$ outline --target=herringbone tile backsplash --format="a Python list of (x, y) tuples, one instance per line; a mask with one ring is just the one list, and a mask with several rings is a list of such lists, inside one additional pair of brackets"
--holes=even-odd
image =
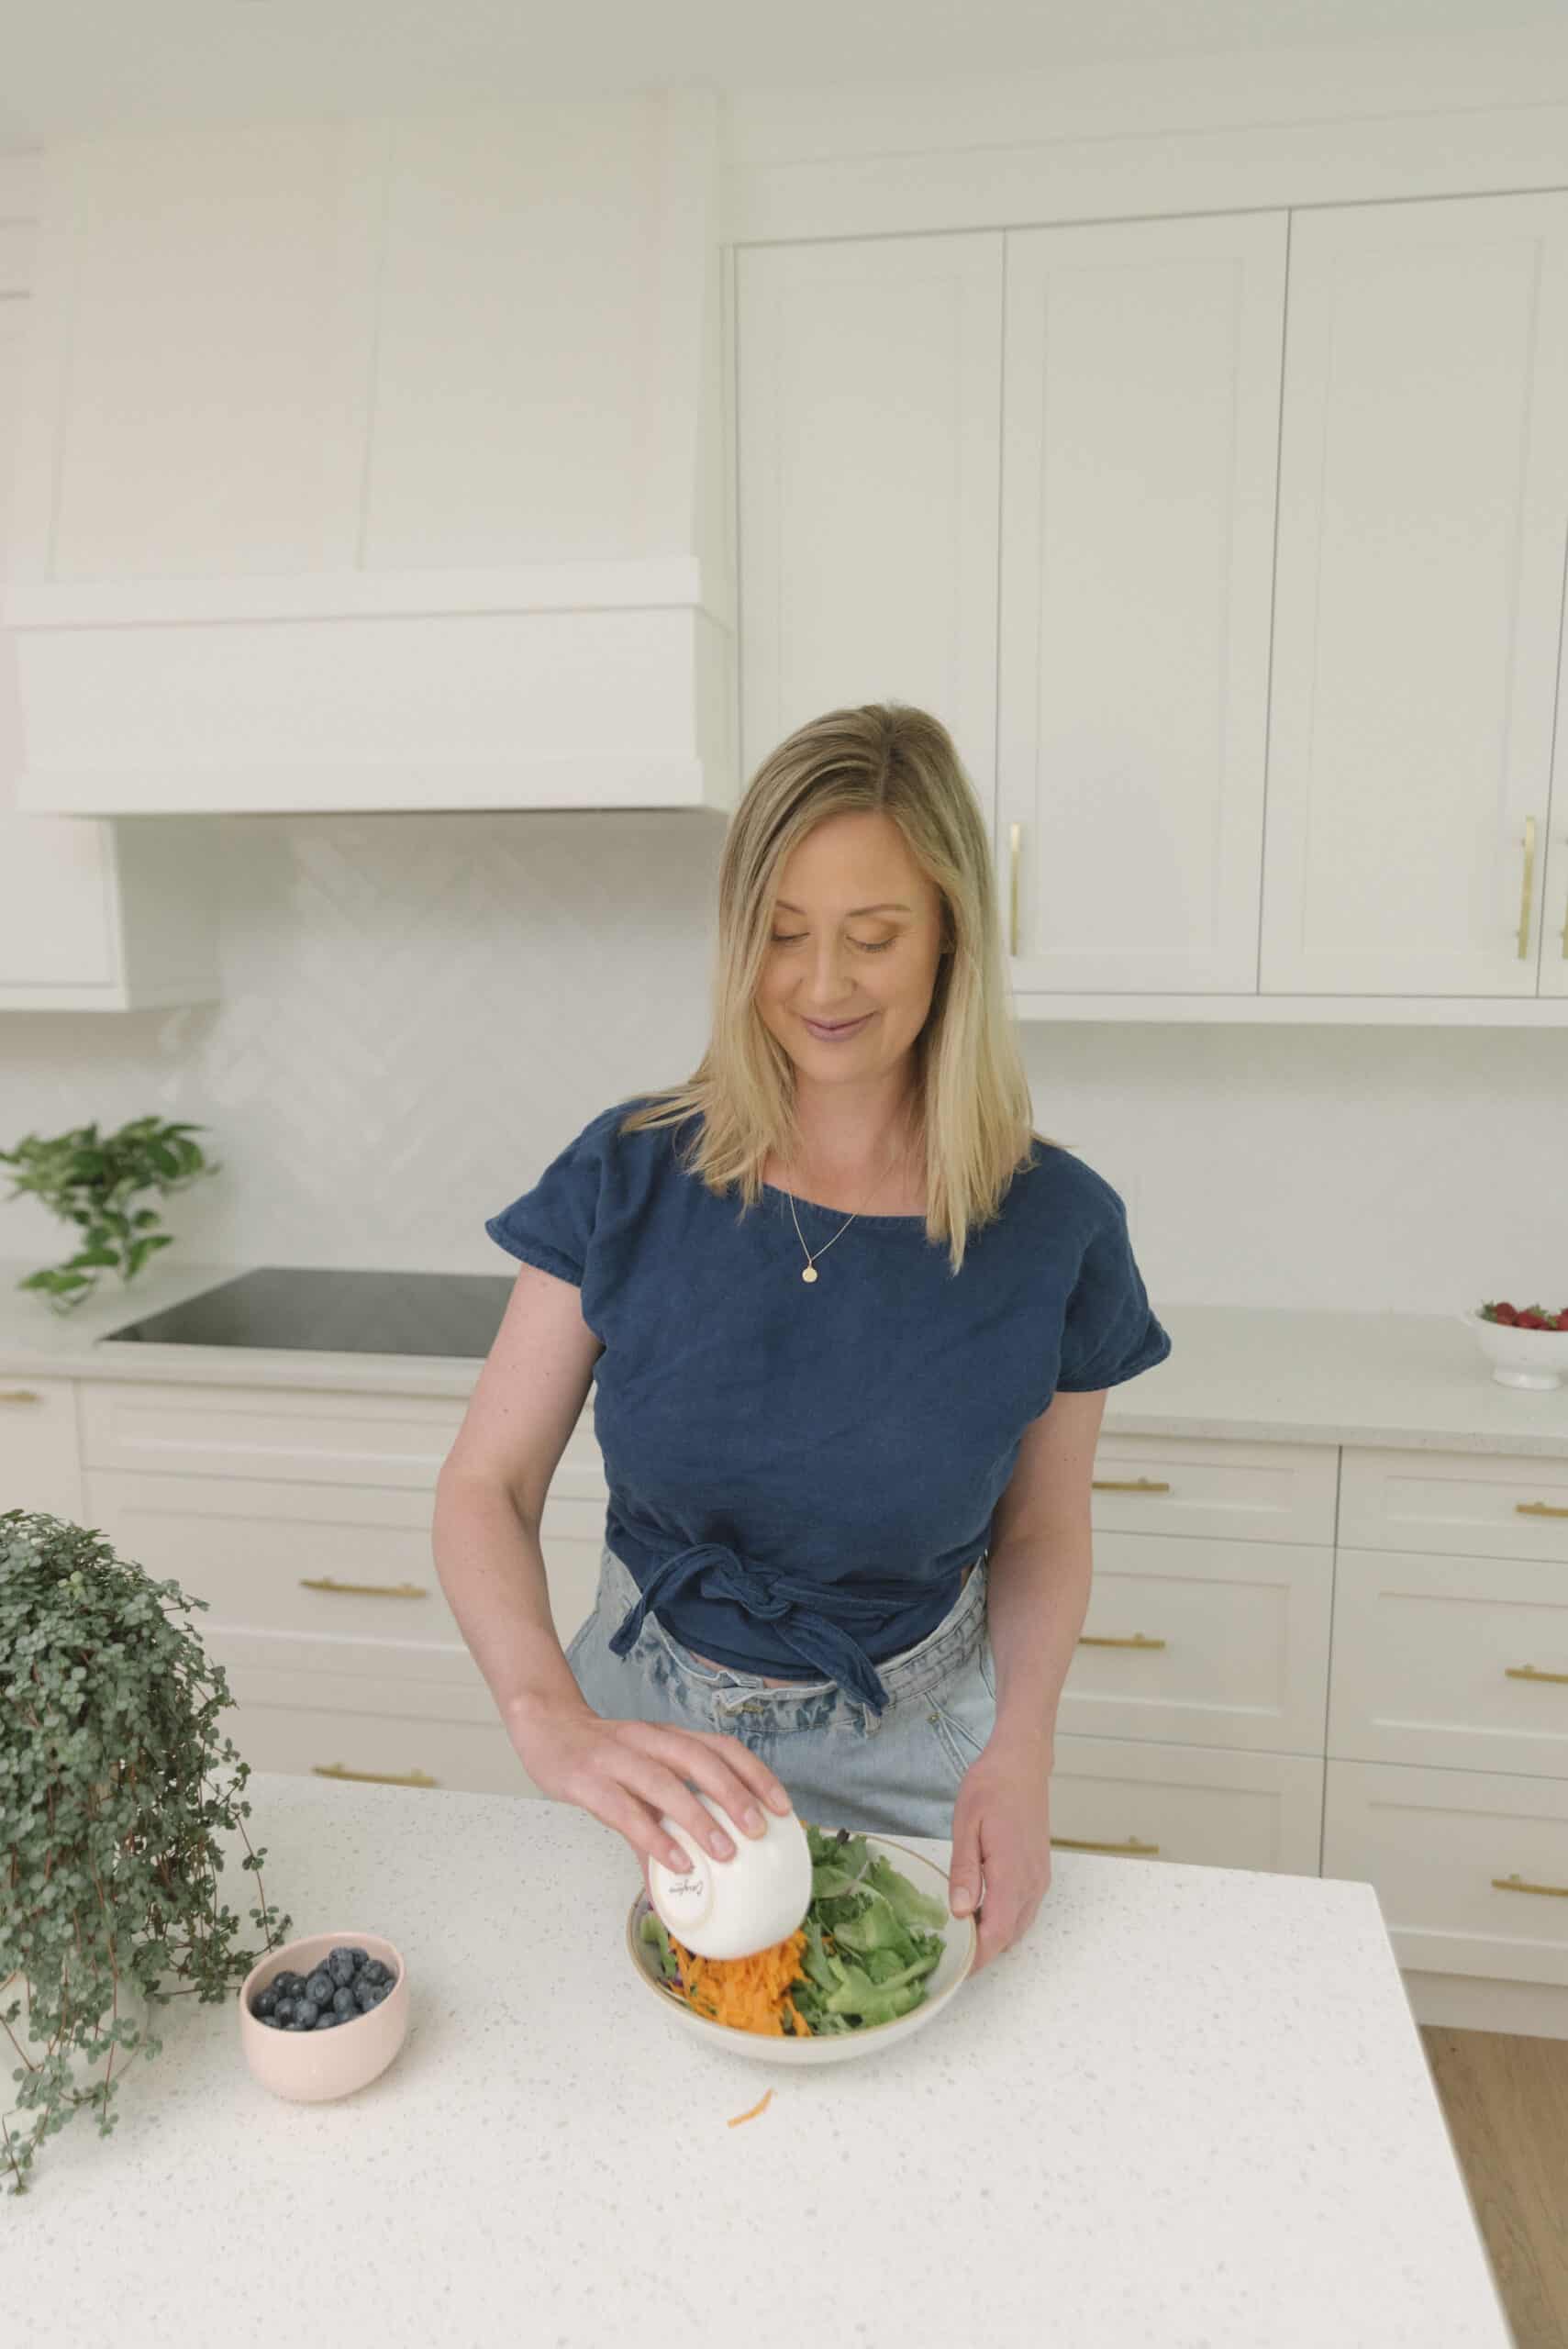
[[(217, 818), (224, 994), (217, 1003), (142, 1014), (0, 1013), (0, 1145), (95, 1119), (105, 1129), (147, 1113), (206, 1121), (202, 1142), (224, 1170), (161, 1207), (182, 1253), (205, 1262), (507, 1271), (482, 1227), (594, 1113), (618, 1097), (687, 1074), (705, 1044), (721, 820), (692, 813), (598, 812)], [(1568, 1293), (1562, 1181), (1568, 1032), (1086, 1024), (1029, 1021), (1019, 1026), (1037, 1127), (1077, 1150), (1123, 1193), (1151, 1295), (1159, 1301), (1440, 1311), (1484, 1295)], [(61, 1262), (72, 1234), (28, 1199), (7, 1200), (8, 1171), (0, 1167), (0, 1258)]]

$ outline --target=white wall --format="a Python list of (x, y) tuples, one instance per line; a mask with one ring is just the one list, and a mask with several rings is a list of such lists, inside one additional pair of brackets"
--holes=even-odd
[[(225, 1171), (164, 1204), (165, 1225), (189, 1257), (222, 1262), (506, 1272), (482, 1227), (598, 1108), (638, 1089), (685, 1075), (702, 1052), (721, 825), (695, 815), (577, 815), (220, 818), (224, 999), (219, 1005), (131, 1015), (6, 1014), (0, 1020), (0, 1146), (96, 1119), (103, 1128), (148, 1113), (209, 1122), (202, 1142)], [(1437, 1311), (1487, 1296), (1568, 1302), (1568, 1032), (1023, 1024), (1037, 1127), (1074, 1148), (1122, 1190), (1154, 1301)], [(0, 1204), (0, 1254), (39, 1264), (63, 1261), (72, 1234), (29, 1199)]]

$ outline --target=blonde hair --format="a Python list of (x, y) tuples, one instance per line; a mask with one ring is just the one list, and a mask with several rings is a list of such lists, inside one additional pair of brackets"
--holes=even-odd
[(759, 1202), (769, 1153), (791, 1163), (799, 1146), (793, 1063), (754, 1008), (782, 869), (795, 846), (823, 818), (844, 812), (880, 811), (895, 822), (915, 862), (942, 895), (944, 943), (928, 1017), (915, 1045), (914, 1133), (925, 1154), (928, 1241), (950, 1242), (952, 1274), (961, 1270), (968, 1234), (995, 1219), (1014, 1175), (1032, 1161), (1031, 1099), (1013, 1030), (994, 888), (990, 842), (979, 803), (950, 734), (939, 719), (917, 707), (889, 701), (832, 710), (802, 726), (779, 744), (757, 769), (728, 826), (721, 861), (710, 1045), (687, 1082), (649, 1094), (619, 1124), (623, 1133), (678, 1122), (700, 1113), (701, 1128), (681, 1161), (718, 1196), (739, 1184), (743, 1213)]

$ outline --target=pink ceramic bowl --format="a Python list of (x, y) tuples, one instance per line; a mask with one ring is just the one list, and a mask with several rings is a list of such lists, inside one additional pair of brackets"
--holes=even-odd
[[(264, 2087), (285, 2099), (311, 2103), (350, 2095), (378, 2076), (395, 2058), (406, 2034), (409, 2007), (406, 1966), (400, 1952), (386, 1938), (356, 1929), (342, 1929), (297, 1939), (271, 1951), (246, 1978), (239, 1993), (239, 2033), (250, 2072)], [(339, 1944), (361, 1948), (395, 1972), (396, 1981), (385, 1999), (350, 2022), (322, 2032), (276, 2030), (264, 2023), (250, 2010), (252, 1998), (284, 1969), (308, 1975)]]

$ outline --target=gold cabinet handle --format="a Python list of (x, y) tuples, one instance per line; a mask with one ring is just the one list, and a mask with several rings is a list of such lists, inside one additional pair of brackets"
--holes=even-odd
[(43, 1398), (36, 1390), (17, 1389), (0, 1392), (0, 1404), (34, 1404), (41, 1402)]
[(1533, 815), (1525, 818), (1523, 880), (1521, 911), (1518, 931), (1518, 959), (1525, 959), (1528, 952), (1529, 925), (1532, 904), (1535, 853), (1535, 820)]
[(1092, 1490), (1107, 1491), (1169, 1493), (1172, 1489), (1171, 1483), (1140, 1476), (1132, 1480), (1092, 1479)]
[(1504, 1667), (1505, 1676), (1518, 1677), (1533, 1681), (1568, 1685), (1568, 1672), (1557, 1672), (1540, 1668), (1529, 1664), (1518, 1667)]
[(1151, 1638), (1140, 1633), (1124, 1636), (1079, 1634), (1078, 1645), (1095, 1644), (1122, 1649), (1162, 1650), (1168, 1645), (1164, 1638)]
[(1051, 1846), (1073, 1850), (1126, 1855), (1159, 1855), (1159, 1844), (1144, 1842), (1132, 1836), (1120, 1842), (1087, 1841), (1056, 1836), (1050, 1837)]
[(394, 1586), (369, 1585), (339, 1581), (330, 1576), (300, 1579), (300, 1587), (348, 1595), (361, 1595), (399, 1598), (419, 1598), (429, 1595), (425, 1587), (406, 1582)]
[(436, 1779), (417, 1769), (403, 1775), (352, 1770), (340, 1763), (328, 1765), (312, 1765), (312, 1773), (328, 1778), (428, 1788), (439, 1786)]
[(1009, 886), (1010, 907), (1009, 925), (1010, 952), (1016, 958), (1019, 952), (1018, 931), (1018, 896), (1021, 836), (1021, 825), (1014, 822), (1010, 828), (1010, 856)]
[(1568, 1507), (1555, 1506), (1540, 1501), (1533, 1501), (1529, 1503), (1518, 1503), (1515, 1504), (1517, 1513), (1553, 1518), (1568, 1518)]
[(1562, 1886), (1532, 1883), (1520, 1878), (1517, 1873), (1504, 1878), (1491, 1879), (1493, 1888), (1556, 1897), (1568, 1898), (1568, 1886)]

